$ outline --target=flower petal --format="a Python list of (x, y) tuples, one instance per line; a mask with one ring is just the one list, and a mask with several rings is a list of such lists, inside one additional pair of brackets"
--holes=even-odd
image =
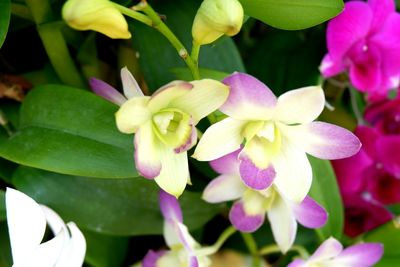
[(171, 101), (170, 106), (171, 107), (179, 109), (191, 115), (194, 120), (195, 125), (203, 118), (218, 109), (226, 100), (228, 96), (229, 92), (229, 88), (221, 82), (209, 79), (203, 79), (205, 80), (194, 81), (190, 83), (194, 86), (188, 93), (177, 98)]
[(400, 136), (384, 136), (378, 139), (377, 139), (375, 144), (378, 149), (376, 151), (378, 157), (386, 170), (394, 174), (398, 179), (400, 176), (400, 153), (399, 155), (400, 147)]
[(40, 205), (45, 215), (46, 219), (46, 220), (54, 235), (58, 234), (61, 230), (68, 232), (65, 224), (61, 217), (54, 211), (46, 206), (44, 205)]
[(311, 122), (317, 118), (323, 110), (325, 103), (325, 99), (323, 91), (320, 86), (311, 86), (289, 91), (285, 93), (278, 98), (277, 103), (276, 109), (274, 115), (275, 119), (287, 124), (302, 123), (307, 123)]
[(231, 209), (229, 214), (229, 218), (231, 222), (235, 228), (242, 232), (253, 232), (257, 230), (264, 222), (265, 218), (265, 213), (264, 213), (257, 215), (247, 215), (244, 209), (243, 204), (241, 201), (234, 203)]
[(274, 182), (280, 193), (287, 199), (296, 203), (301, 203), (310, 190), (312, 179), (312, 171), (311, 166), (305, 153), (299, 150), (287, 143), (288, 144), (282, 145), (282, 150), (280, 155), (273, 161), (273, 165), (276, 172), (276, 176)]
[(136, 132), (140, 126), (151, 119), (151, 113), (147, 106), (150, 98), (148, 97), (136, 97), (130, 99), (124, 103), (116, 113), (116, 123), (119, 130), (124, 133), (130, 134)]
[(134, 145), (135, 149), (134, 154), (136, 168), (141, 175), (146, 178), (152, 179), (159, 175), (161, 171), (161, 158), (159, 150), (163, 145), (158, 141), (153, 131), (152, 125), (150, 121), (149, 121), (140, 128), (135, 135), (134, 140)]
[(210, 203), (217, 203), (234, 200), (239, 199), (243, 194), (246, 189), (241, 180), (239, 176), (234, 174), (222, 174), (216, 178), (211, 181), (204, 190), (202, 197), (204, 200)]
[(342, 61), (336, 60), (337, 61), (332, 60), (331, 56), (328, 54), (324, 56), (324, 57), (319, 68), (320, 71), (324, 77), (331, 77), (336, 75), (342, 72), (344, 72), (346, 68)]
[(395, 4), (393, 0), (368, 0), (368, 4), (373, 12), (373, 16), (371, 28), (371, 34), (377, 32), (382, 29), (383, 24), (384, 24), (390, 14), (395, 13)]
[(69, 243), (69, 248), (68, 253), (64, 253), (62, 258), (60, 259), (60, 263), (66, 263), (62, 266), (68, 267), (73, 266), (82, 266), (82, 265), (84, 261), (86, 250), (86, 243), (85, 238), (82, 233), (77, 226), (72, 222), (68, 222), (67, 226), (71, 235), (71, 237)]
[(351, 1), (346, 4), (343, 12), (328, 23), (327, 32), (327, 43), (329, 54), (332, 60), (342, 60), (344, 56), (353, 45), (359, 40), (365, 37), (369, 31), (373, 15), (371, 9), (366, 3), (359, 1)]
[(101, 80), (94, 78), (90, 78), (89, 80), (89, 84), (94, 93), (115, 104), (121, 106), (125, 101), (126, 103), (127, 99), (113, 87)]
[(327, 222), (328, 215), (324, 208), (317, 203), (311, 198), (307, 196), (301, 203), (293, 206), (293, 210), (297, 221), (304, 226), (308, 228), (319, 228), (323, 226)]
[(339, 241), (332, 237), (330, 237), (330, 238), (324, 241), (309, 259), (310, 264), (312, 262), (318, 262), (330, 259), (335, 257), (339, 255), (342, 251), (343, 247), (341, 243)]
[(198, 260), (196, 256), (190, 256), (188, 260), (188, 267), (198, 267), (199, 265)]
[(357, 153), (361, 146), (359, 139), (351, 132), (341, 127), (335, 126), (335, 125), (323, 122), (313, 122), (304, 125), (286, 126), (280, 125), (280, 128), (289, 141), (296, 145), (297, 147), (311, 155), (323, 159), (338, 159), (351, 156)]
[(142, 261), (142, 267), (157, 267), (157, 261), (168, 251), (162, 250), (157, 251), (149, 250), (145, 256)]
[(379, 261), (383, 254), (383, 245), (379, 243), (366, 243), (362, 244), (358, 244), (345, 249), (331, 263), (335, 262), (335, 266), (348, 266), (367, 267), (372, 266)]
[(184, 152), (177, 154), (171, 149), (165, 146), (160, 146), (159, 150), (159, 158), (162, 163), (161, 173), (155, 178), (156, 183), (165, 191), (170, 194), (176, 196), (174, 197), (179, 197), (183, 192), (189, 179), (189, 170), (188, 165), (187, 154), (188, 153)]
[(305, 261), (301, 259), (297, 259), (295, 260), (288, 265), (287, 267), (307, 267), (307, 265)]
[(169, 194), (162, 190), (160, 190), (159, 195), (159, 201), (160, 209), (165, 219), (176, 221), (181, 223), (183, 222), (183, 218), (181, 209), (178, 200), (173, 196)]
[(230, 91), (228, 99), (220, 109), (224, 113), (233, 118), (243, 120), (263, 120), (268, 119), (271, 115), (276, 102), (276, 97), (270, 89), (260, 81), (253, 76), (243, 73), (237, 73), (237, 72), (222, 80), (226, 85), (230, 86)]
[(134, 77), (128, 69), (129, 68), (125, 67), (121, 69), (121, 78), (123, 87), (124, 95), (129, 99), (136, 97), (143, 97), (144, 95), (142, 91)]
[(256, 190), (262, 190), (267, 188), (271, 185), (274, 180), (276, 173), (274, 169), (271, 165), (264, 169), (260, 169), (251, 161), (252, 160), (242, 153), (241, 152), (242, 156), (240, 158), (241, 162), (240, 163), (240, 176), (243, 182), (249, 187)]
[(193, 85), (187, 82), (177, 81), (179, 82), (172, 82), (169, 84), (162, 87), (153, 93), (149, 102), (149, 109), (154, 113), (159, 111), (164, 108), (169, 107), (170, 103), (174, 100), (184, 95), (189, 93), (192, 89)]
[(238, 157), (241, 150), (242, 149), (238, 149), (222, 157), (221, 157), (209, 162), (209, 163), (213, 170), (220, 174), (235, 174), (239, 172), (239, 162)]
[(192, 148), (197, 142), (197, 131), (196, 127), (192, 124), (191, 126), (191, 130), (190, 135), (186, 142), (179, 147), (174, 149), (175, 153), (180, 153), (188, 150)]
[(183, 244), (185, 248), (189, 253), (190, 254), (192, 254), (197, 243), (190, 234), (187, 227), (184, 224), (180, 223), (176, 223), (176, 230), (178, 234), (178, 235), (182, 245)]
[(296, 236), (297, 228), (297, 223), (295, 217), (291, 208), (277, 193), (270, 209), (267, 214), (269, 221), (271, 225), (271, 229), (276, 243), (283, 253), (287, 252), (293, 244)]
[(244, 121), (235, 120), (231, 118), (227, 118), (215, 124), (214, 124), (207, 129), (200, 140), (192, 157), (200, 161), (207, 161), (214, 160), (230, 153), (240, 148), (241, 143), (243, 142), (242, 129), (246, 122)]
[(14, 265), (17, 265), (24, 262), (28, 256), (32, 254), (37, 249), (43, 238), (46, 227), (46, 221), (44, 213), (40, 206), (31, 198), (23, 193), (13, 189), (7, 188), (5, 195), (7, 218), (10, 240)]

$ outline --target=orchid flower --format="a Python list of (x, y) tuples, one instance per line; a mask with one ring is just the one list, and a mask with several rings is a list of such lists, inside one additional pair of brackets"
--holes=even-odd
[(330, 77), (348, 70), (351, 82), (359, 91), (368, 92), (372, 96), (386, 96), (388, 89), (398, 88), (400, 81), (400, 14), (396, 13), (395, 0), (368, 0), (367, 2), (361, 1), (350, 1), (345, 4), (344, 11), (328, 23), (327, 32), (327, 39), (328, 53), (323, 60), (320, 69), (324, 77)]
[[(84, 259), (86, 248), (86, 242), (83, 235), (76, 225), (72, 222), (65, 224), (61, 218), (52, 210), (44, 205), (40, 205), (31, 198), (23, 193), (7, 187), (6, 194), (6, 204), (7, 218), (13, 261), (13, 267), (75, 267), (82, 266)], [(51, 240), (41, 243), (43, 239), (46, 229), (46, 223), (48, 223), (54, 235)]]
[(162, 250), (157, 252), (150, 250), (146, 255), (142, 262), (142, 267), (205, 267), (210, 266), (211, 262), (207, 255), (216, 252), (214, 251), (203, 253), (201, 247), (193, 238), (188, 231), (187, 227), (183, 223), (182, 211), (176, 198), (161, 190), (159, 196), (160, 208), (164, 218), (164, 238), (170, 250)]
[(136, 167), (140, 174), (146, 178), (155, 180), (162, 189), (176, 197), (180, 196), (189, 180), (189, 171), (186, 151), (195, 145), (197, 141), (197, 131), (195, 126), (200, 120), (220, 107), (227, 98), (229, 91), (227, 86), (217, 81), (208, 79), (190, 82), (175, 81), (162, 87), (151, 96), (144, 96), (133, 76), (124, 68), (121, 72), (125, 97), (113, 88), (101, 81), (95, 79), (91, 80), (92, 89), (101, 96), (121, 106), (116, 115), (117, 126), (120, 131), (127, 134), (135, 133), (134, 141), (135, 151), (134, 155)]
[(288, 265), (288, 267), (311, 267), (315, 266), (322, 267), (368, 267), (372, 266), (379, 261), (383, 254), (383, 246), (379, 243), (363, 243), (354, 245), (343, 250), (343, 247), (341, 243), (332, 237), (322, 243), (320, 247), (316, 251), (308, 260), (297, 259)]
[(243, 232), (252, 232), (258, 229), (264, 222), (266, 212), (270, 223), (274, 238), (282, 252), (287, 252), (294, 242), (297, 230), (297, 222), (308, 228), (318, 228), (324, 225), (327, 219), (327, 214), (325, 210), (309, 197), (307, 197), (299, 204), (287, 199), (281, 194), (276, 186), (272, 186), (262, 190), (255, 190), (245, 186), (240, 177), (240, 169), (238, 157), (242, 151), (238, 150), (225, 156), (210, 162), (211, 167), (220, 174), (217, 178), (210, 182), (203, 193), (203, 197), (207, 202), (216, 203), (239, 199), (231, 208), (229, 216), (231, 222), (237, 229)]
[(305, 153), (324, 159), (335, 159), (347, 157), (356, 153), (361, 145), (358, 139), (349, 131), (340, 127), (324, 122), (313, 122), (323, 110), (325, 101), (323, 91), (319, 86), (308, 87), (290, 91), (282, 95), (277, 99), (269, 88), (252, 76), (242, 73), (235, 73), (222, 81), (230, 87), (229, 97), (220, 110), (229, 117), (213, 125), (206, 131), (196, 147), (193, 157), (202, 161), (208, 161), (213, 160), (237, 150), (245, 140), (244, 148), (238, 156), (240, 162), (239, 166), (240, 176), (245, 184), (249, 187), (256, 190), (265, 190), (274, 182), (275, 187), (284, 198), (300, 204), (306, 196), (310, 188), (312, 179), (312, 169)]

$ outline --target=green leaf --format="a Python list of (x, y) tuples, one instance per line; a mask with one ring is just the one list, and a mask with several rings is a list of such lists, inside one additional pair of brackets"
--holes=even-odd
[[(99, 179), (62, 175), (25, 167), (20, 167), (14, 174), (13, 181), (16, 187), (32, 197), (38, 202), (54, 209), (66, 221), (74, 221), (81, 227), (97, 232), (114, 235), (132, 235), (161, 234), (163, 221), (158, 204), (158, 195), (159, 189), (155, 182), (143, 178), (133, 179)], [(185, 192), (180, 199), (186, 224), (191, 230), (201, 227), (213, 217), (219, 210), (221, 206), (208, 204), (201, 200), (201, 193)]]
[(11, 184), (11, 180), (13, 173), (17, 167), (18, 165), (6, 160), (2, 158), (0, 158), (0, 179), (2, 179), (6, 182)]
[(100, 267), (117, 267), (121, 266), (126, 256), (128, 248), (128, 238), (124, 237), (119, 237), (101, 234), (89, 231), (83, 231), (86, 241), (87, 245), (87, 249), (85, 257), (85, 262), (89, 263), (91, 266)]
[(7, 34), (9, 26), (10, 21), (11, 9), (11, 4), (10, 0), (1, 0), (0, 3), (0, 49), (3, 44)]
[(342, 235), (344, 222), (344, 211), (342, 202), (335, 175), (330, 162), (326, 160), (322, 160), (309, 156), (309, 158), (313, 171), (313, 180), (311, 189), (309, 195), (321, 205), (325, 208), (328, 213), (328, 220), (325, 226), (316, 230), (320, 237), (324, 240), (332, 236), (338, 239), (340, 239)]
[(399, 248), (400, 244), (400, 225), (394, 220), (379, 227), (372, 231), (364, 235), (363, 241), (368, 242), (378, 242), (384, 244), (384, 254), (382, 259), (374, 266), (379, 267), (390, 267), (397, 266), (400, 261), (400, 252)]
[(342, 0), (285, 0), (281, 1), (273, 0), (240, 0), (243, 6), (245, 13), (250, 16), (258, 19), (276, 28), (288, 30), (296, 30), (308, 28), (322, 23), (330, 19), (339, 14), (339, 12), (343, 9), (344, 5)]
[[(230, 74), (225, 72), (208, 69), (201, 68), (200, 70), (199, 68), (200, 75), (203, 79), (207, 78), (221, 81), (222, 80)], [(181, 67), (182, 68), (174, 68), (170, 70), (175, 74), (176, 78), (176, 79), (189, 81), (192, 80), (192, 75), (189, 69)]]
[(20, 127), (16, 134), (6, 140), (0, 139), (0, 156), (20, 164), (66, 174), (105, 178), (125, 178), (139, 176), (134, 169), (133, 156), (133, 136), (120, 133), (115, 126), (114, 114), (119, 107), (91, 93), (73, 88), (59, 85), (44, 85), (36, 88), (29, 94), (22, 105), (20, 119)]
[(0, 222), (0, 267), (7, 267), (12, 266), (12, 261), (11, 248), (9, 239), (7, 223), (5, 222)]
[[(142, 71), (151, 91), (158, 89), (161, 86), (175, 79), (174, 74), (169, 70), (179, 67), (185, 67), (184, 63), (170, 43), (157, 31), (147, 26), (135, 22), (132, 28), (133, 36), (132, 41), (138, 50), (140, 55), (139, 60)], [(166, 23), (182, 42), (189, 51), (192, 45), (191, 26), (194, 18), (201, 1), (191, 0), (176, 0), (174, 1), (159, 1), (160, 4), (155, 3), (155, 8), (159, 13), (168, 15)], [(199, 64), (200, 68), (207, 68), (229, 73), (236, 71), (245, 72), (244, 67), (239, 53), (232, 39), (228, 38), (222, 38), (214, 44), (209, 46), (203, 46), (200, 51)]]
[(6, 214), (5, 197), (5, 191), (1, 190), (0, 191), (0, 221), (2, 221), (6, 219)]

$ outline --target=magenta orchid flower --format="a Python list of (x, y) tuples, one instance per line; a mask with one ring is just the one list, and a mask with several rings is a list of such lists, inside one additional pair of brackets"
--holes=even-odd
[(133, 76), (124, 68), (121, 73), (125, 97), (113, 88), (103, 82), (96, 79), (91, 80), (92, 89), (99, 95), (121, 106), (116, 115), (117, 126), (120, 131), (127, 134), (135, 134), (134, 140), (135, 152), (134, 156), (136, 167), (139, 173), (146, 178), (155, 180), (162, 189), (177, 197), (181, 195), (189, 181), (189, 171), (186, 151), (195, 145), (197, 141), (197, 131), (195, 126), (200, 120), (220, 107), (228, 96), (229, 88), (220, 82), (208, 79), (190, 82), (176, 81), (162, 87), (151, 96), (144, 96)]
[(183, 223), (182, 212), (179, 203), (175, 197), (161, 190), (159, 196), (160, 208), (164, 218), (164, 238), (170, 250), (152, 251), (151, 249), (146, 255), (142, 262), (142, 267), (175, 267), (179, 266), (184, 267), (206, 267), (210, 266), (211, 262), (207, 255), (216, 252), (212, 250), (203, 253), (201, 247), (193, 238), (188, 231), (187, 227)]
[(394, 0), (368, 0), (367, 2), (361, 1), (350, 1), (345, 4), (344, 11), (328, 23), (327, 34), (327, 39), (328, 53), (323, 60), (320, 69), (324, 77), (330, 77), (345, 71), (349, 72), (351, 82), (358, 90), (369, 93), (371, 97), (380, 96), (386, 96), (389, 89), (398, 88), (400, 80), (400, 16), (395, 10), (395, 4)]
[(228, 99), (220, 109), (224, 113), (230, 116), (208, 128), (199, 142), (195, 151), (193, 157), (202, 161), (209, 161), (219, 158), (236, 150), (245, 142), (244, 148), (238, 156), (240, 161), (239, 168), (240, 176), (245, 184), (249, 187), (256, 190), (265, 190), (273, 183), (284, 198), (297, 203), (301, 203), (309, 191), (312, 179), (312, 170), (306, 154), (325, 159), (335, 159), (348, 157), (356, 153), (361, 145), (358, 139), (349, 131), (337, 126), (323, 122), (314, 122), (324, 108), (325, 101), (322, 88), (318, 86), (308, 87), (290, 91), (277, 98), (268, 87), (252, 76), (242, 73), (235, 73), (222, 81), (230, 87), (230, 93)]
[[(7, 188), (5, 196), (6, 200), (7, 221), (10, 239), (13, 262), (13, 267), (43, 266), (44, 267), (79, 267), (83, 265), (86, 249), (86, 242), (82, 233), (76, 225), (72, 222), (65, 224), (61, 218), (52, 210), (44, 205), (40, 205), (31, 198), (23, 193), (14, 189)], [(51, 240), (41, 243), (44, 237), (47, 223), (55, 236)]]
[(305, 260), (301, 259), (297, 259), (288, 265), (288, 267), (311, 267), (315, 266), (322, 267), (368, 267), (372, 266), (379, 261), (383, 254), (383, 245), (379, 243), (363, 243), (354, 245), (345, 249), (339, 241), (331, 237), (322, 243), (321, 245), (309, 259)]
[(296, 236), (297, 228), (297, 222), (308, 228), (318, 228), (324, 225), (327, 219), (327, 214), (325, 210), (309, 197), (307, 197), (299, 204), (289, 200), (284, 197), (275, 186), (262, 190), (255, 190), (245, 186), (240, 177), (240, 164), (238, 158), (241, 151), (237, 150), (225, 156), (210, 162), (213, 169), (220, 174), (217, 178), (210, 182), (203, 193), (203, 197), (207, 202), (216, 203), (240, 199), (232, 206), (229, 216), (231, 222), (237, 229), (243, 232), (252, 232), (256, 230), (263, 224), (266, 213), (271, 226), (274, 238), (282, 252), (287, 252), (293, 244)]

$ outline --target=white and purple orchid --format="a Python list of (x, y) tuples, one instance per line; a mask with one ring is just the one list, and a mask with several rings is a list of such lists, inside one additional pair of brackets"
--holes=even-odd
[(317, 228), (321, 227), (326, 223), (327, 217), (326, 211), (308, 196), (299, 204), (285, 198), (274, 185), (262, 190), (255, 190), (245, 186), (240, 177), (240, 163), (238, 159), (241, 151), (237, 150), (225, 156), (210, 162), (213, 169), (220, 174), (217, 178), (210, 182), (203, 193), (203, 197), (207, 202), (216, 203), (240, 199), (232, 206), (229, 216), (231, 222), (237, 229), (243, 232), (252, 232), (258, 229), (264, 222), (266, 213), (271, 226), (273, 235), (277, 244), (283, 253), (287, 252), (293, 244), (296, 236), (297, 228), (297, 222), (308, 228)]
[(372, 266), (379, 261), (383, 254), (383, 245), (379, 243), (363, 243), (354, 245), (343, 250), (342, 244), (337, 240), (331, 237), (322, 243), (321, 245), (309, 259), (305, 260), (301, 259), (297, 259), (288, 265), (288, 267), (311, 267), (315, 266), (322, 267), (368, 267)]
[(385, 96), (389, 89), (394, 89), (398, 87), (400, 82), (400, 14), (396, 13), (395, 0), (368, 0), (367, 2), (361, 1), (350, 1), (345, 4), (344, 11), (328, 23), (327, 32), (327, 41), (328, 53), (323, 60), (320, 69), (322, 73), (325, 77), (330, 77), (345, 71), (349, 72), (351, 83), (360, 91), (369, 93), (372, 98)]
[(151, 249), (146, 255), (142, 262), (142, 267), (206, 267), (210, 266), (211, 262), (207, 255), (214, 253), (216, 250), (202, 249), (200, 246), (193, 238), (188, 231), (187, 227), (183, 223), (182, 212), (179, 203), (175, 197), (161, 190), (159, 196), (160, 208), (164, 218), (164, 238), (170, 250), (152, 251)]
[(242, 73), (235, 73), (225, 78), (223, 82), (231, 87), (229, 97), (220, 110), (229, 117), (213, 125), (206, 131), (196, 147), (193, 157), (202, 161), (208, 161), (216, 159), (238, 149), (245, 139), (244, 148), (238, 156), (240, 163), (239, 169), (242, 180), (249, 187), (256, 190), (263, 190), (274, 184), (285, 199), (299, 203), (304, 199), (309, 191), (312, 180), (312, 170), (309, 162), (306, 153), (322, 159), (336, 159), (348, 157), (356, 153), (360, 149), (361, 144), (356, 136), (348, 130), (328, 123), (315, 121), (324, 108), (325, 100), (322, 88), (318, 86), (307, 87), (290, 91), (277, 98), (268, 87), (252, 76)]
[(109, 85), (97, 79), (91, 79), (91, 87), (97, 94), (121, 106), (116, 115), (117, 128), (122, 132), (129, 134), (135, 133), (134, 141), (135, 149), (134, 155), (136, 167), (140, 174), (146, 178), (155, 180), (160, 187), (167, 192), (177, 197), (181, 195), (189, 181), (189, 171), (186, 151), (195, 145), (197, 141), (197, 131), (195, 126), (200, 120), (220, 107), (228, 97), (229, 89), (226, 85), (214, 80), (206, 79), (192, 82), (174, 81), (157, 90), (152, 96), (144, 96), (133, 76), (124, 68), (121, 73), (125, 97)]
[[(76, 225), (72, 222), (65, 224), (61, 218), (52, 210), (44, 205), (40, 205), (31, 198), (23, 193), (11, 188), (7, 188), (5, 196), (6, 202), (7, 221), (9, 232), (13, 261), (13, 267), (77, 267), (82, 266), (84, 260), (86, 249), (86, 242), (83, 235)], [(46, 229), (46, 224), (48, 224), (54, 235), (52, 239), (43, 243), (42, 242)]]

